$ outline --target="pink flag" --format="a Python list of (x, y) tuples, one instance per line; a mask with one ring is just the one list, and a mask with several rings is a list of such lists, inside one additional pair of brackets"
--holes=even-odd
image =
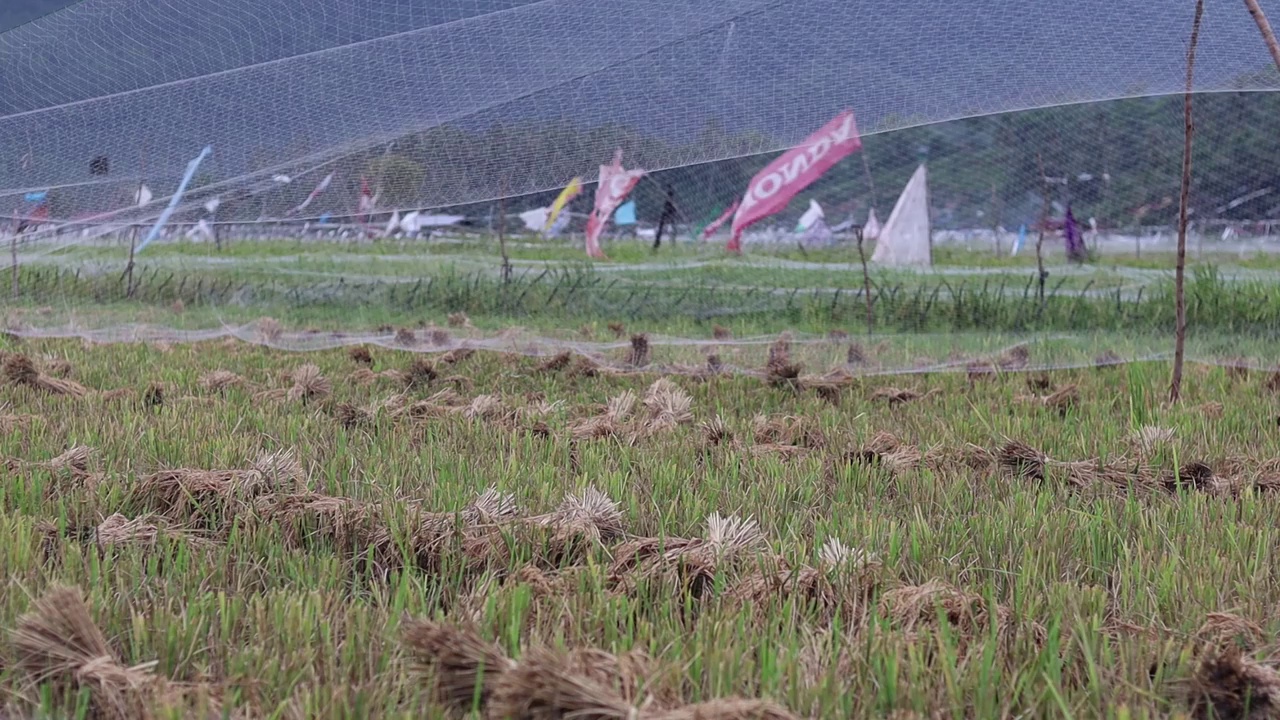
[(323, 179), (319, 183), (301, 204), (290, 210), (287, 215), (295, 215), (308, 207), (324, 190), (328, 188), (333, 179), (334, 174), (330, 173)]
[(718, 218), (703, 228), (700, 238), (704, 241), (708, 240), (728, 219), (738, 208), (740, 201), (735, 200)]
[(643, 169), (623, 170), (621, 160), (622, 152), (620, 148), (615, 153), (612, 164), (600, 166), (599, 184), (596, 192), (594, 208), (588, 218), (586, 229), (586, 250), (590, 257), (600, 259), (606, 258), (599, 245), (599, 237), (607, 220), (646, 173)]
[(852, 111), (845, 110), (817, 132), (773, 161), (752, 179), (733, 219), (731, 239), (726, 247), (730, 252), (741, 253), (741, 234), (750, 225), (783, 209), (795, 195), (820, 177), (843, 158), (860, 149), (861, 145)]
[(367, 225), (374, 210), (376, 205), (376, 199), (370, 189), (367, 179), (362, 176), (360, 196), (358, 202), (358, 215), (357, 219), (367, 237), (373, 237), (373, 230)]

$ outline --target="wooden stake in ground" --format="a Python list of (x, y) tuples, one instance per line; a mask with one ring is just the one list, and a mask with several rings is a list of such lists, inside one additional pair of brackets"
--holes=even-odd
[(137, 237), (139, 230), (139, 226), (133, 226), (130, 236), (130, 251), (125, 271), (126, 287), (125, 298), (132, 298), (134, 291), (133, 277), (135, 252), (137, 241)]
[(505, 203), (507, 192), (507, 182), (504, 180), (498, 207), (498, 224), (497, 231), (502, 261), (502, 279), (504, 284), (509, 283), (511, 275), (511, 267), (506, 247), (505, 236)]
[(872, 334), (874, 327), (874, 322), (873, 305), (871, 293), (871, 283), (868, 269), (866, 253), (865, 253), (863, 228), (860, 227), (855, 229), (857, 245), (862, 269), (864, 290), (864, 296), (866, 307), (867, 331), (868, 335)]
[(17, 248), (18, 234), (15, 230), (11, 238), (11, 265), (12, 287), (12, 296), (14, 300), (18, 299), (20, 294), (19, 277), (19, 268), (17, 254)]
[(1266, 16), (1256, 0), (1245, 0), (1245, 4), (1259, 28), (1277, 69), (1280, 70), (1280, 47)]
[(1185, 350), (1186, 316), (1184, 289), (1187, 227), (1194, 127), (1192, 111), (1193, 105), (1193, 86), (1195, 57), (1204, 9), (1204, 0), (1197, 0), (1193, 25), (1188, 48), (1184, 100), (1184, 152), (1181, 181), (1177, 255), (1175, 273), (1175, 297), (1176, 313), (1174, 365), (1170, 389), (1170, 402), (1177, 403), (1180, 398)]
[(1045, 285), (1047, 278), (1047, 274), (1044, 268), (1043, 257), (1043, 241), (1050, 213), (1050, 194), (1047, 177), (1041, 153), (1037, 153), (1037, 167), (1041, 178), (1042, 190), (1042, 200), (1043, 204), (1037, 236), (1036, 251), (1038, 274), (1038, 299), (1043, 307), (1045, 300)]

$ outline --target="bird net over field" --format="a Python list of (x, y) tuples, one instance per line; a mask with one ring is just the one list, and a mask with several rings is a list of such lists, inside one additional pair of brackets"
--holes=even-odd
[[(105, 340), (204, 338), (226, 333), (294, 349), (367, 341), (433, 351), (463, 344), (524, 352), (628, 353), (632, 331), (647, 331), (655, 365), (700, 367), (711, 345), (732, 365), (760, 365), (777, 332), (791, 331), (795, 354), (814, 366), (853, 363), (879, 370), (1082, 364), (1163, 355), (1174, 313), (1169, 279), (1182, 157), (1184, 85), (1193, 2), (1129, 2), (730, 0), (454, 0), (88, 0), (0, 35), (0, 224), (11, 251), (8, 326), (15, 333), (81, 335)], [(1228, 2), (1208, 8), (1199, 40), (1194, 83), (1197, 130), (1192, 196), (1192, 354), (1201, 360), (1262, 364), (1280, 327), (1279, 275), (1269, 269), (1280, 212), (1280, 80), (1248, 11)]]

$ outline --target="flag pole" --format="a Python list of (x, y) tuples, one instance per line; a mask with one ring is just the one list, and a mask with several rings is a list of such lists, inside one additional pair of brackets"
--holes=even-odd
[(504, 285), (510, 282), (511, 275), (511, 267), (506, 245), (505, 232), (505, 227), (507, 186), (508, 182), (504, 176), (499, 202), (498, 211), (498, 225), (497, 230), (502, 260), (502, 277)]

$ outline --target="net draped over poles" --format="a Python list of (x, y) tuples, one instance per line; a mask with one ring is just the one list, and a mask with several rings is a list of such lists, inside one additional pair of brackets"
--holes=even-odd
[[(326, 330), (405, 325), (463, 310), (520, 325), (537, 314), (561, 313), (566, 334), (590, 322), (729, 324), (736, 319), (802, 336), (815, 317), (858, 330), (983, 336), (984, 349), (1041, 337), (1128, 327), (1134, 316), (1161, 327), (1163, 271), (1138, 264), (1101, 272), (1090, 259), (1167, 252), (1176, 208), (1188, 10), (1181, 1), (1030, 3), (1020, 0), (895, 1), (771, 0), (444, 0), (86, 0), (0, 35), (0, 228), (15, 263), (24, 330), (134, 338), (143, 323), (180, 332), (230, 332), (268, 314)], [(1193, 252), (1243, 255), (1279, 239), (1280, 167), (1280, 78), (1248, 12), (1225, 5), (1208, 9), (1198, 50)], [(861, 145), (763, 211), (751, 183), (849, 109)], [(1061, 363), (1090, 362), (1105, 349), (1132, 359), (1164, 352), (1158, 342), (1113, 348), (1082, 339)], [(1245, 282), (1272, 282), (1267, 270), (1226, 267), (1222, 281), (1251, 306)], [(132, 243), (142, 243), (128, 307), (113, 294)], [(1234, 339), (1204, 348), (1205, 355), (1262, 357), (1262, 351)], [(1025, 288), (1039, 246), (1048, 273), (1046, 300)], [(173, 245), (233, 246), (260, 241), (265, 251), (172, 253)], [(498, 236), (511, 247), (512, 275), (495, 281)], [(619, 177), (643, 167), (614, 193), (599, 191), (620, 153)], [(874, 318), (868, 320), (856, 238), (863, 240)], [(415, 254), (428, 242), (466, 246), (446, 259)], [(404, 243), (381, 259), (350, 249), (385, 241)], [(142, 312), (180, 301), (190, 310), (181, 318)], [(661, 217), (672, 241), (650, 252)], [(184, 185), (189, 162), (210, 150)], [(972, 349), (929, 353), (936, 362)], [(727, 257), (740, 232), (742, 257)]]
[[(786, 149), (847, 106), (855, 108), (863, 135), (978, 114), (1180, 91), (1186, 24), (1181, 2), (1162, 0), (1131, 7), (1103, 0), (1030, 6), (1017, 0), (934, 3), (735, 0), (619, 0), (605, 5), (577, 0), (464, 0), (425, 4), (408, 0), (90, 0), (0, 36), (0, 142), (0, 189), (80, 185), (85, 211), (116, 207), (115, 196), (140, 175), (174, 186), (186, 161), (207, 144), (215, 149), (207, 180), (231, 186), (332, 162), (384, 170), (387, 204), (436, 208), (560, 188), (575, 176), (589, 177), (621, 146), (629, 162), (651, 171)], [(1274, 89), (1278, 78), (1262, 71), (1269, 59), (1249, 18), (1231, 10), (1213, 10), (1205, 20), (1196, 89)], [(298, 205), (329, 169), (312, 178), (297, 178), (275, 212)], [(111, 159), (111, 173), (93, 187), (87, 166), (94, 155)], [(308, 207), (314, 217), (352, 201), (346, 196)], [(34, 159), (25, 173), (17, 163), (24, 154)], [(358, 173), (347, 172), (342, 182), (358, 184)]]

